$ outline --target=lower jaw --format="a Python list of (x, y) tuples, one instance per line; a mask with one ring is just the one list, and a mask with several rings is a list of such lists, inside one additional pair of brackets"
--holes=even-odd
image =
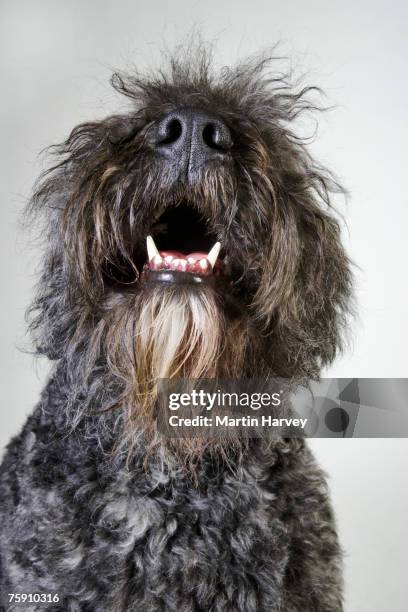
[(213, 287), (215, 289), (226, 289), (231, 283), (231, 279), (228, 277), (211, 275), (205, 276), (188, 272), (169, 270), (146, 270), (142, 272), (141, 281), (146, 284), (155, 284), (182, 285), (205, 286)]

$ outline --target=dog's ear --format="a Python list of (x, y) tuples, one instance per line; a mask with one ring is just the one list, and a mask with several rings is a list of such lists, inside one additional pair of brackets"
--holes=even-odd
[(39, 225), (39, 240), (44, 249), (42, 267), (35, 300), (27, 313), (37, 352), (55, 360), (69, 353), (68, 344), (74, 339), (83, 337), (80, 331), (94, 316), (93, 306), (101, 289), (102, 280), (99, 263), (102, 256), (102, 240), (109, 241), (112, 235), (103, 225), (109, 212), (109, 201), (104, 190), (109, 188), (108, 183), (113, 171), (111, 159), (112, 151), (118, 139), (122, 140), (128, 136), (127, 124), (118, 116), (109, 119), (77, 126), (65, 142), (49, 149), (58, 162), (39, 179), (27, 211), (27, 223)]
[[(283, 181), (278, 196), (280, 204), (276, 206), (270, 242), (264, 257), (267, 261), (263, 269), (259, 286), (253, 304), (257, 316), (269, 330), (273, 330), (271, 336), (272, 350), (278, 361), (277, 368), (288, 376), (316, 376), (323, 366), (331, 362), (343, 344), (347, 317), (351, 309), (351, 263), (342, 245), (339, 222), (330, 206), (330, 189), (340, 189), (323, 169), (319, 172), (315, 165), (307, 174), (291, 171), (290, 186)], [(294, 189), (295, 180), (302, 189)]]

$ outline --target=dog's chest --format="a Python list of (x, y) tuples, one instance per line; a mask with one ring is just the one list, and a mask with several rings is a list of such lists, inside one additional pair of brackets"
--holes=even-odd
[(62, 451), (55, 436), (45, 452), (40, 445), (28, 444), (29, 433), (25, 445), (26, 463), (19, 473), (19, 488), (24, 494), (4, 531), (8, 538), (7, 549), (23, 551), (9, 558), (10, 578), (20, 591), (58, 593), (65, 609), (71, 612), (211, 612), (244, 612), (277, 611), (281, 609), (282, 586), (287, 569), (289, 545), (287, 505), (279, 472), (270, 461), (266, 466), (248, 461), (235, 476), (227, 468), (214, 476), (205, 476), (196, 487), (189, 478), (159, 474), (140, 469), (136, 474), (125, 467), (109, 468), (104, 463), (91, 460), (80, 446), (65, 451), (66, 462), (61, 462)]
[(98, 528), (106, 541), (98, 544), (97, 551), (102, 546), (105, 551), (105, 562), (110, 555), (116, 567), (115, 609), (122, 610), (230, 610), (271, 610), (278, 609), (282, 579), (287, 560), (287, 536), (278, 512), (279, 500), (271, 491), (258, 483), (252, 474), (246, 473), (238, 479), (230, 476), (221, 483), (207, 488), (206, 492), (173, 483), (171, 487), (157, 487), (145, 496), (123, 494), (110, 499), (101, 510)]

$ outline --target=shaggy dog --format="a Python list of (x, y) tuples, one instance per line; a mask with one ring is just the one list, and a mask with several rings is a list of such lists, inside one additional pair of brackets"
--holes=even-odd
[(324, 478), (302, 438), (289, 437), (228, 442), (200, 437), (175, 440), (161, 434), (157, 426), (158, 379), (196, 378), (309, 380), (317, 378), (322, 367), (332, 361), (339, 348), (351, 291), (350, 265), (339, 239), (339, 227), (331, 208), (332, 193), (341, 189), (328, 172), (313, 160), (304, 141), (296, 135), (295, 122), (301, 112), (311, 108), (309, 88), (300, 89), (282, 74), (271, 74), (270, 61), (250, 61), (234, 69), (213, 70), (207, 55), (172, 59), (168, 70), (143, 77), (114, 75), (113, 86), (130, 99), (130, 111), (76, 127), (65, 142), (54, 149), (56, 163), (39, 181), (29, 211), (41, 223), (45, 252), (42, 273), (31, 314), (31, 325), (37, 353), (48, 357), (55, 365), (37, 407), (6, 452), (0, 475), (0, 581), (3, 610), (20, 606), (8, 593), (19, 593), (25, 609), (84, 611), (338, 612), (342, 610), (341, 557)]

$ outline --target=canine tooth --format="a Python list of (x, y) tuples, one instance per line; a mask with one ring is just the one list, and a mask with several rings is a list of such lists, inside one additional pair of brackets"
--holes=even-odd
[(211, 265), (212, 268), (214, 268), (216, 262), (220, 252), (221, 247), (221, 243), (220, 242), (216, 242), (214, 246), (212, 247), (207, 256), (207, 259)]
[(148, 258), (150, 262), (155, 256), (160, 255), (152, 237), (152, 236), (148, 235), (146, 239)]

